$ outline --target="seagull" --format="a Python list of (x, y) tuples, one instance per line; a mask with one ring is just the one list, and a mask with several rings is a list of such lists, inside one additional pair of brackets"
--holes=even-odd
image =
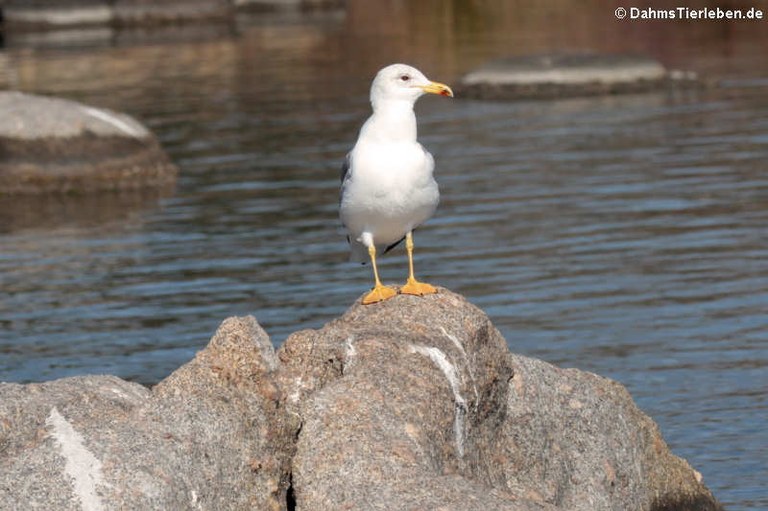
[(361, 301), (366, 305), (376, 303), (395, 296), (398, 291), (381, 283), (376, 263), (377, 247), (383, 248), (383, 254), (405, 240), (409, 266), (409, 273), (406, 284), (399, 289), (399, 293), (421, 296), (438, 292), (433, 286), (417, 281), (414, 275), (413, 256), (413, 230), (433, 215), (439, 202), (439, 188), (433, 177), (434, 161), (432, 155), (417, 142), (417, 124), (413, 107), (418, 98), (427, 93), (453, 97), (452, 89), (445, 84), (431, 81), (416, 68), (403, 64), (394, 64), (381, 69), (373, 80), (370, 93), (373, 114), (362, 126), (356, 144), (346, 157), (341, 172), (340, 218), (347, 232), (351, 250), (351, 261), (365, 262), (367, 253), (373, 267), (374, 287)]

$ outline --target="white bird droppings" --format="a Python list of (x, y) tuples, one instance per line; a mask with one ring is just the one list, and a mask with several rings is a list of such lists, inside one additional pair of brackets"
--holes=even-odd
[(475, 397), (475, 407), (479, 401), (479, 396), (475, 378), (469, 358), (462, 344), (458, 338), (447, 331), (444, 327), (440, 326), (440, 329), (444, 335), (446, 337), (453, 342), (460, 352), (464, 360), (467, 373), (468, 373), (472, 383), (473, 390)]
[(454, 431), (456, 444), (456, 448), (459, 458), (463, 458), (464, 452), (464, 420), (467, 410), (466, 402), (460, 393), (460, 385), (455, 366), (449, 361), (445, 354), (439, 348), (420, 345), (411, 345), (410, 348), (412, 352), (421, 354), (427, 357), (441, 370), (448, 381), (454, 396), (455, 411), (454, 412)]
[(192, 506), (196, 509), (200, 510), (204, 509), (202, 503), (198, 494), (196, 490), (191, 490), (190, 497), (191, 497), (190, 502)]
[(354, 345), (354, 336), (350, 336), (346, 339), (345, 346), (345, 356), (344, 363), (342, 369), (342, 373), (346, 373), (347, 369), (351, 367), (354, 362), (355, 358), (357, 354), (357, 351)]
[(346, 348), (346, 356), (349, 360), (357, 355), (356, 349), (353, 343), (354, 341), (354, 337), (350, 336), (351, 337), (348, 337), (345, 344)]
[(102, 463), (85, 446), (83, 438), (59, 412), (54, 406), (46, 420), (46, 425), (52, 430), (51, 435), (58, 444), (62, 456), (65, 460), (65, 472), (72, 480), (75, 495), (80, 499), (82, 511), (101, 511), (105, 509), (100, 497), (95, 489), (100, 485), (105, 485), (102, 474)]
[(303, 378), (300, 376), (294, 380), (293, 384), (293, 388), (291, 392), (288, 397), (291, 402), (295, 404), (299, 401), (301, 393), (301, 389), (303, 382)]

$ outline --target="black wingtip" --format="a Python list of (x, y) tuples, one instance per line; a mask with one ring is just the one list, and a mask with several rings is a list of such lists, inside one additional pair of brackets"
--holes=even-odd
[(388, 253), (390, 251), (395, 248), (405, 240), (405, 236), (402, 237), (402, 238), (386, 247), (382, 254), (384, 254)]

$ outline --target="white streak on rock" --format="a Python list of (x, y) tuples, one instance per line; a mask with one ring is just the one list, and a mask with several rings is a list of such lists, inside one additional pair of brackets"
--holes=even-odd
[(145, 130), (122, 120), (110, 113), (106, 111), (90, 107), (83, 106), (82, 109), (89, 115), (105, 122), (111, 125), (130, 136), (136, 138), (142, 138), (148, 136)]
[(346, 339), (345, 348), (345, 355), (342, 368), (342, 373), (346, 373), (348, 369), (352, 366), (355, 360), (357, 353), (356, 349), (353, 343), (354, 341), (354, 336), (350, 336)]
[(448, 332), (444, 327), (440, 326), (439, 328), (446, 337), (453, 342), (460, 351), (465, 359), (468, 357), (465, 350), (458, 338)]
[(46, 420), (46, 426), (52, 428), (52, 436), (58, 444), (62, 456), (65, 460), (65, 472), (72, 480), (75, 495), (80, 499), (82, 511), (101, 511), (105, 509), (100, 497), (95, 489), (100, 485), (105, 485), (101, 470), (103, 464), (87, 448), (84, 443), (84, 439), (58, 411), (54, 406)]
[(113, 388), (109, 388), (109, 389), (112, 393), (125, 400), (131, 399), (130, 398), (130, 396), (126, 393), (116, 388), (112, 387)]
[(351, 359), (352, 357), (356, 356), (357, 353), (355, 348), (353, 344), (354, 338), (351, 336), (347, 338), (346, 343), (346, 355), (348, 359)]
[(441, 370), (448, 381), (454, 396), (454, 431), (456, 443), (456, 448), (459, 458), (463, 458), (464, 452), (464, 419), (467, 409), (466, 403), (460, 392), (460, 385), (455, 366), (448, 360), (445, 354), (439, 348), (420, 345), (411, 345), (410, 348), (412, 352), (421, 354), (427, 357)]
[(444, 327), (440, 326), (439, 328), (446, 337), (454, 343), (461, 353), (464, 360), (467, 372), (469, 375), (472, 382), (473, 391), (475, 395), (475, 407), (479, 402), (479, 394), (477, 389), (476, 382), (474, 374), (472, 370), (472, 365), (462, 344), (459, 339), (455, 336), (449, 333)]
[(197, 493), (196, 490), (191, 490), (191, 497), (190, 502), (194, 507), (196, 509), (202, 510), (203, 508), (202, 502), (201, 502)]
[(300, 392), (303, 382), (303, 377), (300, 376), (294, 380), (293, 389), (289, 396), (289, 400), (293, 403), (298, 403), (300, 396)]

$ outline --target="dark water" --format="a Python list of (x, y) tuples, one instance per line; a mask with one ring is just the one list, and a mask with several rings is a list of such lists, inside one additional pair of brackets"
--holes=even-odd
[[(369, 269), (350, 265), (337, 219), (338, 167), (368, 112), (367, 91), (372, 74), (393, 60), (414, 63), (434, 79), (449, 83), (492, 56), (570, 49), (641, 52), (721, 80), (721, 87), (709, 90), (597, 98), (499, 103), (429, 97), (419, 102), (420, 139), (435, 155), (443, 199), (436, 217), (417, 233), (417, 271), (424, 279), (453, 289), (487, 311), (514, 351), (609, 376), (625, 384), (638, 402), (658, 423), (675, 453), (688, 459), (730, 511), (768, 508), (768, 193), (768, 33), (763, 25), (617, 23), (607, 6), (579, 11), (505, 8), (504, 1), (486, 11), (459, 10), (437, 2), (378, 2), (373, 13), (350, 1), (348, 12), (241, 19), (236, 26), (207, 27), (193, 34), (179, 28), (143, 33), (68, 35), (54, 41), (22, 35), (7, 39), (3, 53), (17, 89), (54, 94), (132, 113), (151, 126), (182, 170), (176, 191), (170, 195), (12, 201), (4, 198), (0, 211), (0, 381), (31, 381), (85, 373), (110, 373), (146, 383), (155, 382), (192, 357), (226, 316), (254, 314), (279, 346), (291, 331), (320, 325), (343, 312), (370, 284)], [(382, 259), (384, 281), (402, 282), (407, 272), (403, 253)]]

